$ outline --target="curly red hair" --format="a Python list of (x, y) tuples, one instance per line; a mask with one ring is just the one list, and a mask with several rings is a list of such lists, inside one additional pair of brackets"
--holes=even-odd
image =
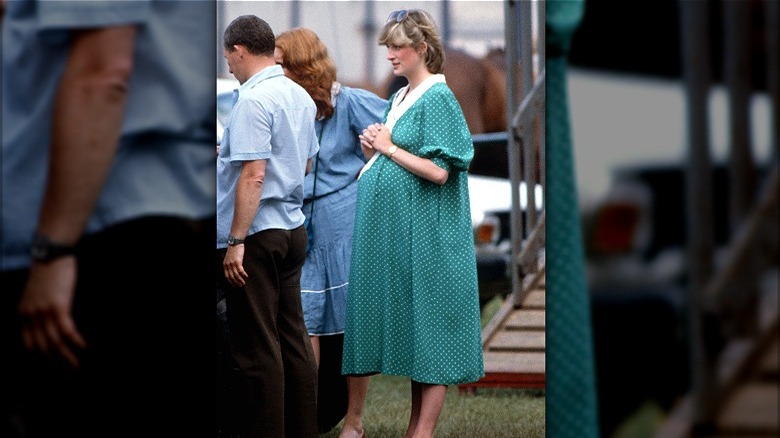
[(304, 88), (316, 103), (318, 118), (327, 118), (333, 115), (334, 110), (331, 100), (331, 88), (336, 79), (336, 66), (330, 57), (326, 46), (312, 30), (302, 27), (298, 27), (283, 32), (276, 37), (275, 47), (281, 51), (283, 60), (283, 66), (288, 72), (289, 77)]

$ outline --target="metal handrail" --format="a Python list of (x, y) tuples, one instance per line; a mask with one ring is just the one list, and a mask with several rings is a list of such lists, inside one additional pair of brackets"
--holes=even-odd
[[(728, 324), (735, 326), (737, 332), (744, 331), (744, 321), (756, 321), (756, 309), (752, 304), (758, 299), (756, 270), (763, 266), (756, 249), (761, 231), (777, 218), (778, 190), (778, 169), (776, 161), (766, 182), (763, 198), (757, 203), (753, 196), (757, 169), (752, 154), (752, 141), (749, 134), (750, 115), (749, 100), (751, 90), (747, 86), (750, 76), (749, 47), (749, 2), (722, 2), (728, 13), (724, 14), (725, 80), (729, 94), (730, 142), (731, 221), (728, 259), (725, 267), (716, 273), (714, 269), (712, 201), (713, 193), (708, 111), (711, 80), (710, 57), (709, 2), (679, 1), (683, 40), (682, 55), (687, 106), (688, 146), (687, 190), (688, 196), (688, 241), (691, 342), (691, 376), (689, 432), (699, 427), (712, 427), (729, 391), (718, 378), (719, 359), (725, 344), (714, 343), (709, 340), (722, 336)], [(768, 81), (775, 119), (778, 111), (776, 54), (769, 53)], [(727, 320), (722, 319), (726, 306), (731, 306), (733, 317)], [(777, 20), (767, 19), (771, 32), (777, 33)], [(778, 128), (773, 125), (775, 148)], [(740, 290), (729, 286), (740, 281)], [(777, 5), (766, 5), (767, 9), (773, 8), (777, 13)], [(735, 306), (735, 298), (743, 303)]]
[[(543, 224), (539, 223), (536, 207), (535, 190), (538, 181), (544, 190), (544, 98), (545, 82), (543, 50), (537, 43), (538, 73), (534, 71), (534, 46), (532, 29), (535, 25), (540, 34), (544, 34), (544, 2), (508, 1), (505, 7), (505, 29), (507, 77), (507, 114), (512, 115), (507, 137), (508, 170), (512, 187), (512, 209), (510, 217), (510, 230), (512, 246), (512, 294), (515, 305), (519, 305), (525, 295), (522, 278), (525, 274), (518, 263), (520, 255), (530, 236), (537, 236), (543, 247)], [(527, 208), (521, 213), (520, 200), (521, 181), (525, 181), (524, 188)], [(535, 2), (537, 7), (535, 17), (532, 9)], [(518, 89), (517, 83), (522, 83), (522, 88)], [(535, 265), (535, 256), (530, 265)]]

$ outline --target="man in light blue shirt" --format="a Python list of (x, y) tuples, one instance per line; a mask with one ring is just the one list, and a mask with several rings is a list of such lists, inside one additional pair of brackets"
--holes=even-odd
[(227, 319), (232, 357), (246, 378), (248, 398), (239, 430), (247, 436), (316, 438), (318, 434), (316, 411), (317, 368), (302, 314), (300, 291), (300, 278), (308, 239), (302, 211), (304, 178), (319, 147), (314, 128), (316, 107), (306, 91), (284, 75), (274, 59), (275, 37), (267, 22), (255, 16), (245, 15), (234, 19), (224, 32), (224, 54), (231, 72), (241, 85), (234, 93), (234, 105), (222, 138), (217, 161), (217, 259), (224, 277), (220, 278), (220, 286), (226, 290)]
[(0, 436), (17, 436), (6, 427), (21, 423), (28, 436), (194, 436), (213, 426), (212, 385), (193, 382), (213, 382), (213, 359), (210, 298), (203, 285), (214, 284), (210, 258), (215, 227), (215, 200), (213, 64), (215, 9), (211, 2), (120, 1), (30, 1), (5, 1), (2, 25), (2, 149), (0, 241), (3, 291), (0, 295), (0, 341), (6, 369), (0, 395), (3, 414)]

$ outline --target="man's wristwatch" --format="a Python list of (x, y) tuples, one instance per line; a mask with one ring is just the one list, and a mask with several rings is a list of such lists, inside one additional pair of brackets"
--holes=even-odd
[(36, 234), (33, 238), (31, 249), (31, 255), (33, 260), (41, 262), (46, 262), (54, 260), (58, 258), (76, 254), (76, 246), (59, 243), (53, 241), (44, 235)]
[(229, 246), (235, 246), (241, 244), (243, 244), (245, 239), (240, 239), (232, 235), (229, 235), (228, 238), (227, 242)]

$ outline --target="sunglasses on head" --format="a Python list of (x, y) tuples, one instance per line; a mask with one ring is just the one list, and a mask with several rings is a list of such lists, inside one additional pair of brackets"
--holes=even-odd
[(395, 20), (396, 23), (400, 23), (408, 17), (409, 17), (409, 12), (411, 11), (404, 9), (400, 10), (392, 11), (388, 17), (386, 22), (389, 22)]

